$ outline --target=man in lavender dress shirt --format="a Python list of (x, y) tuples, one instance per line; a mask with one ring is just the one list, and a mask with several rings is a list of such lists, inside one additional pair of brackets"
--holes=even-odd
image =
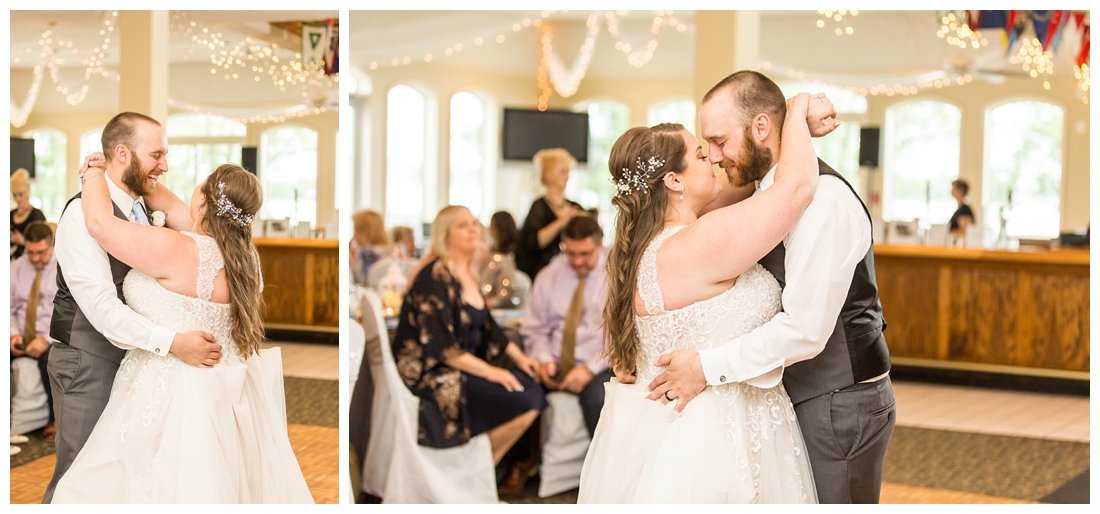
[[(572, 218), (563, 230), (564, 252), (556, 256), (536, 275), (526, 307), (521, 332), (526, 353), (541, 364), (536, 377), (549, 390), (567, 391), (578, 395), (589, 434), (594, 432), (604, 401), (604, 385), (613, 375), (606, 360), (599, 358), (603, 337), (603, 310), (607, 294), (605, 253), (602, 244), (602, 232), (596, 220), (588, 215)], [(575, 295), (579, 304), (579, 315), (575, 321), (573, 358), (562, 356), (564, 333), (570, 329), (569, 314)], [(583, 279), (585, 285), (578, 295), (578, 287)]]
[[(10, 264), (10, 349), (11, 359), (26, 356), (37, 360), (43, 386), (46, 392), (49, 411), (49, 421), (42, 435), (48, 440), (52, 440), (56, 433), (54, 418), (52, 390), (46, 368), (51, 347), (54, 341), (49, 335), (54, 298), (57, 291), (56, 276), (57, 268), (53, 250), (53, 228), (42, 222), (35, 222), (28, 225), (24, 231), (26, 244), (24, 254)], [(29, 303), (37, 276), (38, 282), (37, 301), (32, 307)], [(26, 317), (30, 309), (34, 317), (29, 324)]]

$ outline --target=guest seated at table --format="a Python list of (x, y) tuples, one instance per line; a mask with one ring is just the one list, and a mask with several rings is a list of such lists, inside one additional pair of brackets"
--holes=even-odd
[(604, 384), (613, 376), (608, 363), (601, 355), (603, 336), (603, 307), (606, 302), (607, 290), (606, 258), (602, 243), (602, 231), (595, 219), (588, 217), (574, 217), (562, 231), (565, 248), (564, 254), (556, 256), (536, 277), (525, 311), (521, 331), (526, 353), (539, 362), (537, 378), (548, 390), (565, 391), (578, 395), (589, 435), (593, 434), (604, 402)]
[[(491, 316), (472, 262), (482, 238), (480, 225), (466, 207), (450, 205), (441, 210), (432, 224), (430, 247), (404, 298), (392, 348), (399, 373), (410, 390), (420, 398), (418, 442), (424, 446), (443, 448), (461, 445), (480, 433), (488, 433), (494, 463), (498, 463), (536, 418), (546, 404), (543, 391), (532, 379), (538, 364), (507, 338)], [(506, 369), (509, 359), (520, 371)]]
[(50, 350), (54, 341), (49, 335), (51, 318), (54, 306), (54, 298), (57, 292), (57, 262), (54, 256), (54, 231), (46, 222), (31, 222), (22, 234), (25, 248), (23, 255), (10, 263), (10, 348), (11, 362), (20, 357), (36, 358), (49, 412), (49, 420), (43, 432), (44, 440), (53, 441), (56, 435), (54, 416), (52, 390), (47, 369)]
[(416, 240), (414, 232), (412, 228), (407, 226), (398, 226), (391, 229), (390, 236), (394, 246), (393, 252), (396, 259), (420, 259), (420, 253), (416, 245)]
[(498, 211), (491, 216), (488, 230), (491, 240), (488, 260), (481, 270), (480, 279), (492, 309), (517, 309), (521, 308), (530, 288), (531, 279), (516, 267), (513, 253), (518, 231), (515, 221), (511, 214), (505, 211)]
[(385, 229), (382, 215), (376, 211), (365, 209), (352, 214), (353, 234), (350, 244), (350, 255), (352, 275), (352, 282), (361, 285), (367, 285), (368, 274), (373, 264), (392, 253), (392, 245)]

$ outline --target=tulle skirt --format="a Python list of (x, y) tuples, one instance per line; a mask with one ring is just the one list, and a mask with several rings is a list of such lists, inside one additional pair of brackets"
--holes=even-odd
[(204, 369), (188, 366), (172, 355), (164, 357), (141, 350), (131, 350), (124, 359), (115, 380), (110, 400), (83, 449), (56, 487), (53, 503), (314, 503), (288, 439), (280, 353), (272, 348), (245, 360), (229, 354), (214, 368)]
[(673, 405), (645, 399), (648, 393), (644, 384), (619, 384), (613, 380), (606, 385), (605, 403), (582, 470), (579, 497), (579, 503), (817, 503), (810, 465), (790, 401), (782, 387), (763, 391), (740, 383), (708, 388), (688, 404), (682, 413), (675, 413)]

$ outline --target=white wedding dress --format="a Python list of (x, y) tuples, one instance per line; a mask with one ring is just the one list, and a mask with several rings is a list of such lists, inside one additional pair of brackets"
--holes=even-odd
[(646, 399), (648, 384), (664, 369), (652, 366), (659, 356), (675, 350), (702, 350), (718, 346), (765, 323), (781, 310), (781, 290), (775, 278), (760, 265), (752, 265), (727, 292), (673, 311), (666, 311), (657, 280), (656, 257), (659, 246), (682, 227), (668, 227), (649, 244), (639, 265), (638, 290), (649, 316), (635, 318), (640, 341), (636, 384), (607, 383), (605, 403), (582, 469), (579, 496), (580, 503), (817, 503), (810, 465), (791, 401), (781, 385), (766, 390), (739, 383), (708, 387), (688, 404), (681, 414), (674, 411), (674, 405)]
[(195, 240), (199, 249), (198, 299), (166, 290), (156, 280), (133, 269), (126, 277), (123, 288), (127, 304), (136, 312), (175, 332), (201, 330), (212, 333), (222, 346), (223, 359), (212, 368), (202, 369), (185, 364), (174, 355), (161, 356), (144, 350), (131, 350), (126, 354), (116, 374), (109, 402), (83, 449), (57, 485), (52, 503), (314, 503), (290, 444), (287, 431), (281, 362), (278, 350), (265, 350), (244, 360), (231, 340), (231, 306), (210, 302), (214, 279), (224, 262), (213, 238), (184, 232)]

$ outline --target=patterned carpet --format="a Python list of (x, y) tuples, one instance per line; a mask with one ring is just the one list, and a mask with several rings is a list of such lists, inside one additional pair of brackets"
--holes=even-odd
[[(284, 387), (285, 391), (288, 423), (338, 428), (339, 385), (337, 381), (284, 377)], [(42, 429), (26, 434), (30, 441), (20, 445), (22, 452), (10, 458), (10, 468), (14, 468), (54, 453), (54, 444), (42, 439)]]
[[(1089, 486), (1090, 444), (902, 427), (896, 427), (888, 450), (884, 475), (883, 502), (922, 503), (980, 503), (1005, 502), (1090, 503)], [(555, 504), (576, 503), (577, 489), (546, 498), (537, 498), (537, 476), (528, 483), (522, 495), (501, 497), (505, 502)]]

